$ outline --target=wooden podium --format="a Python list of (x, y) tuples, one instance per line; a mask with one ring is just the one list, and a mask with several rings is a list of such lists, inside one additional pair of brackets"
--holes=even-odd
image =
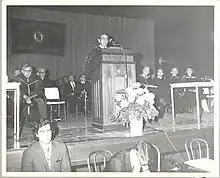
[(134, 60), (134, 53), (128, 50), (115, 48), (109, 48), (105, 49), (102, 49), (101, 53), (91, 62), (92, 96), (92, 127), (102, 130), (104, 130), (105, 126), (112, 125), (110, 118), (111, 115), (116, 112), (116, 105), (114, 102), (114, 98), (116, 95), (116, 91), (120, 90), (125, 88), (136, 81), (136, 68)]

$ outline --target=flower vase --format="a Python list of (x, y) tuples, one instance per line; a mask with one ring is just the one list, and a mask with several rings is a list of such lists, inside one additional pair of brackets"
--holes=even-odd
[(140, 118), (138, 121), (137, 116), (138, 115), (132, 114), (129, 115), (130, 125), (130, 137), (142, 136), (143, 134), (143, 118)]

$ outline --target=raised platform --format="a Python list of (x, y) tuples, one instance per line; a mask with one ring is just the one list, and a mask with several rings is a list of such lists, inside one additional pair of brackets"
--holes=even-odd
[[(158, 132), (152, 129), (162, 129), (167, 132), (172, 142), (177, 148), (180, 152), (184, 152), (184, 144), (185, 140), (189, 138), (198, 137), (206, 139), (211, 147), (212, 149), (214, 146), (214, 122), (213, 113), (209, 114), (204, 114), (202, 117), (203, 122), (202, 122), (200, 130), (197, 130), (196, 116), (195, 114), (179, 115), (176, 119), (176, 125), (177, 131), (172, 133), (171, 115), (167, 115), (161, 120), (157, 123), (147, 124), (143, 137), (137, 137), (129, 138), (129, 129), (121, 125), (117, 125), (110, 127), (104, 131), (100, 131), (96, 130), (90, 126), (92, 120), (88, 120), (88, 130), (86, 131), (84, 123), (84, 118), (79, 118), (81, 119), (75, 121), (73, 117), (71, 122), (66, 124), (61, 123), (59, 124), (60, 130), (60, 134), (55, 139), (66, 143), (68, 147), (70, 153), (73, 170), (82, 171), (87, 171), (85, 167), (86, 160), (90, 152), (99, 149), (108, 149), (114, 153), (126, 148), (133, 147), (137, 142), (141, 140), (145, 140), (150, 142), (158, 146), (162, 154), (174, 154), (174, 150), (168, 140), (162, 132)], [(22, 136), (21, 142), (20, 143), (23, 148), (18, 150), (14, 150), (9, 148), (7, 154), (7, 171), (20, 171), (20, 163), (23, 150), (29, 145), (33, 142), (31, 133), (30, 128), (26, 127)], [(12, 141), (9, 138), (8, 146)]]

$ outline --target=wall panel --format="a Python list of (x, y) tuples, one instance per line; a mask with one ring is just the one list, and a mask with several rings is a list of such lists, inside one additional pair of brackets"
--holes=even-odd
[(105, 32), (115, 37), (116, 41), (120, 42), (125, 47), (140, 52), (144, 57), (144, 58), (150, 66), (154, 67), (154, 25), (153, 21), (128, 18), (103, 16), (86, 14), (79, 14), (53, 11), (23, 7), (21, 8), (15, 7), (8, 9), (8, 17), (25, 18), (33, 20), (38, 20), (52, 22), (66, 23), (66, 33), (65, 56), (63, 57), (53, 55), (29, 54), (11, 54), (10, 51), (11, 38), (10, 33), (10, 24), (8, 30), (8, 39), (9, 43), (7, 65), (8, 74), (11, 75), (13, 70), (14, 69), (21, 66), (24, 63), (28, 63), (36, 67), (46, 67), (50, 72), (50, 77), (53, 79), (72, 73), (79, 75), (82, 70), (84, 60), (91, 49), (92, 48), (97, 45), (97, 39), (101, 32)]

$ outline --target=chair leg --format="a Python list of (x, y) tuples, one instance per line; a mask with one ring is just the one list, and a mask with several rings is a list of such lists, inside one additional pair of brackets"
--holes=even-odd
[(50, 119), (52, 122), (53, 118), (52, 113), (53, 115), (52, 109), (52, 105), (50, 105)]
[(64, 106), (64, 121), (67, 122), (67, 111), (65, 103), (63, 106)]
[(19, 125), (19, 141), (21, 137), (21, 136), (24, 126), (26, 118), (25, 116), (24, 119), (23, 117)]
[(78, 113), (78, 105), (76, 105), (76, 118), (77, 120), (79, 116)]
[(60, 104), (58, 104), (58, 117), (62, 117), (60, 115)]

